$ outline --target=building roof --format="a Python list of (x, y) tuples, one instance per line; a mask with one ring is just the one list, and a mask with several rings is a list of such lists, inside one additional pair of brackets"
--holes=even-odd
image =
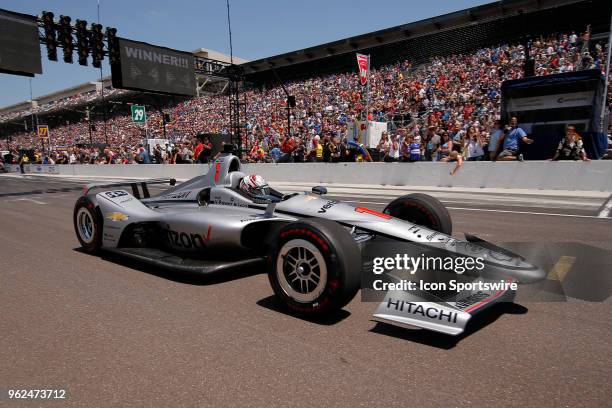
[(303, 63), (347, 53), (354, 53), (363, 50), (405, 40), (433, 34), (466, 26), (509, 17), (558, 7), (583, 2), (585, 0), (503, 0), (414, 22), (355, 36), (299, 50), (251, 61), (243, 65), (247, 74), (251, 74), (276, 68)]

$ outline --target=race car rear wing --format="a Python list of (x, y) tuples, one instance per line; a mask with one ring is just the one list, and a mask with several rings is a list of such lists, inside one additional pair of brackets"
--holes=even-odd
[[(87, 195), (92, 190), (100, 188), (117, 187), (123, 186), (124, 187), (131, 186), (133, 196), (138, 199), (145, 198), (150, 198), (148, 187), (150, 185), (168, 184), (173, 187), (176, 183), (176, 179), (172, 178), (165, 179), (164, 177), (159, 179), (153, 179), (138, 181), (127, 181), (111, 183), (91, 183), (84, 186), (82, 195)], [(139, 189), (139, 186), (142, 191), (142, 195)]]

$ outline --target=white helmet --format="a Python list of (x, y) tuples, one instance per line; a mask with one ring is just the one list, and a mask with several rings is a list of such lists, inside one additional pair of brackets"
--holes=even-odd
[(265, 195), (269, 195), (270, 191), (267, 183), (264, 178), (259, 175), (254, 174), (244, 177), (240, 182), (239, 187), (241, 191), (252, 197), (260, 196)]

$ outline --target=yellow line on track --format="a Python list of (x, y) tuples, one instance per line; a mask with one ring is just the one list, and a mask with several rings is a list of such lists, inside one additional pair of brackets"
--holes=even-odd
[(554, 280), (562, 282), (567, 274), (571, 269), (576, 259), (575, 257), (567, 256), (561, 256), (548, 274), (547, 277), (548, 280)]

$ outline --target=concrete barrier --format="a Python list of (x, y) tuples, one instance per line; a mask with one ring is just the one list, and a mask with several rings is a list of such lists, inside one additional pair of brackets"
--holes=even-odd
[[(531, 161), (533, 162), (466, 162), (454, 177), (449, 174), (455, 164), (426, 162), (414, 163), (359, 163), (243, 164), (243, 172), (260, 174), (271, 182), (297, 182), (316, 183), (371, 184), (397, 186), (527, 189), (582, 191), (612, 191), (612, 161), (568, 162)], [(29, 164), (24, 167), (27, 173), (130, 178), (152, 178), (171, 177), (179, 179), (187, 179), (207, 173), (211, 165), (53, 165), (49, 166)]]
[(16, 164), (4, 164), (4, 168), (6, 172), (11, 173), (18, 173), (22, 170), (20, 170), (20, 166)]

